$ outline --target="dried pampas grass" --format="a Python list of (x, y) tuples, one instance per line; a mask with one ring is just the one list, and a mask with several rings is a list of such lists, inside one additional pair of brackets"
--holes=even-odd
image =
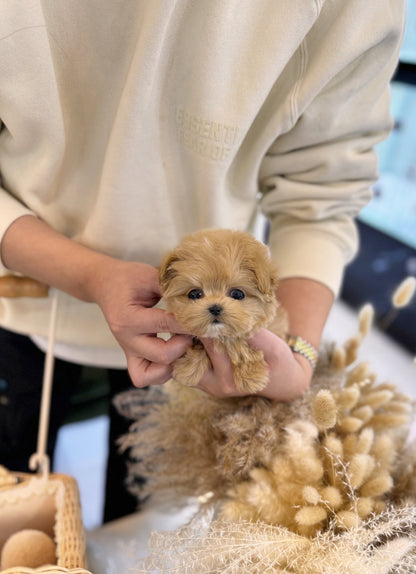
[[(217, 503), (218, 516), (231, 522), (241, 518), (285, 527), (298, 534), (309, 536), (327, 528), (330, 521), (334, 519), (339, 529), (347, 529), (359, 524), (371, 514), (383, 511), (396, 482), (411, 484), (415, 464), (406, 442), (413, 414), (413, 402), (389, 383), (378, 383), (367, 363), (360, 363), (341, 370), (332, 366), (331, 352), (322, 354), (311, 388), (304, 396), (290, 403), (280, 403), (257, 397), (233, 399), (215, 399), (196, 389), (170, 383), (165, 391), (155, 388), (145, 393), (130, 391), (117, 397), (119, 409), (138, 421), (132, 425), (129, 434), (120, 440), (123, 447), (132, 449), (131, 475), (132, 487), (140, 497), (163, 493), (174, 501), (179, 497), (196, 497), (211, 493), (210, 501)], [(135, 477), (146, 477), (145, 485), (135, 486)]]
[(408, 305), (412, 299), (415, 293), (416, 289), (416, 277), (406, 277), (399, 285), (394, 292), (392, 296), (392, 303), (395, 308), (402, 308)]
[[(374, 313), (371, 306), (365, 306), (359, 314), (358, 333), (341, 346), (331, 345), (322, 350), (311, 388), (300, 398), (290, 403), (280, 403), (257, 397), (215, 399), (196, 389), (171, 382), (164, 389), (152, 388), (148, 392), (130, 391), (117, 396), (117, 406), (125, 415), (135, 420), (129, 433), (119, 440), (123, 448), (129, 448), (132, 456), (130, 477), (132, 490), (141, 498), (145, 496), (169, 497), (172, 505), (200, 496), (200, 510), (191, 524), (173, 533), (155, 533), (150, 540), (151, 555), (135, 572), (208, 573), (269, 573), (290, 572), (298, 574), (361, 573), (411, 573), (416, 571), (416, 445), (409, 442), (409, 430), (414, 416), (414, 402), (389, 382), (379, 382), (367, 363), (357, 361), (359, 346), (371, 327)], [(207, 508), (215, 508), (215, 516), (207, 515)]]
[[(170, 496), (172, 504), (179, 504), (180, 498), (208, 495), (192, 525), (171, 533), (154, 533), (150, 541), (151, 555), (135, 572), (210, 573), (274, 573), (323, 574), (336, 572), (409, 573), (416, 571), (415, 535), (416, 449), (406, 442), (413, 413), (413, 403), (390, 383), (377, 383), (367, 364), (359, 363), (342, 371), (333, 368), (330, 353), (322, 358), (312, 386), (305, 396), (290, 404), (276, 403), (258, 398), (218, 400), (198, 391), (172, 383), (167, 393), (156, 388), (146, 393), (127, 392), (118, 397), (119, 407), (138, 420), (121, 442), (136, 458), (131, 467), (132, 485), (136, 476), (147, 477), (146, 485), (133, 487), (138, 495)], [(215, 520), (207, 519), (203, 509), (215, 506)]]
[(391, 308), (384, 317), (381, 318), (380, 322), (380, 326), (383, 330), (387, 330), (396, 318), (400, 311), (411, 303), (416, 291), (416, 277), (410, 276), (404, 279), (396, 288), (391, 297)]
[(400, 508), (387, 509), (378, 515), (374, 516), (358, 527), (339, 534), (334, 525), (312, 538), (295, 534), (284, 527), (240, 520), (235, 522), (217, 520), (207, 513), (197, 516), (190, 524), (172, 532), (154, 532), (149, 539), (149, 556), (139, 563), (132, 564), (131, 571), (136, 572), (160, 572), (172, 574), (266, 574), (288, 573), (297, 574), (392, 574), (414, 573), (416, 566), (416, 537), (413, 531), (416, 518), (415, 507), (405, 506)]

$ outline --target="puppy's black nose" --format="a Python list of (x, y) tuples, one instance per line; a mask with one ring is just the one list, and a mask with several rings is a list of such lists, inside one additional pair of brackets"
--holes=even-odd
[(220, 305), (216, 304), (209, 306), (208, 310), (214, 317), (218, 317), (221, 313), (223, 309)]

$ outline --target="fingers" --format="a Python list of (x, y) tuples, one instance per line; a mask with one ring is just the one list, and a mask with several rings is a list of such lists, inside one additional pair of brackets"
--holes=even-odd
[[(128, 359), (128, 368), (133, 384), (138, 387), (165, 384), (172, 376), (172, 365), (174, 361), (183, 355), (192, 343), (192, 337), (185, 335), (176, 335), (166, 341), (153, 335), (139, 335), (134, 340), (134, 344), (127, 355)], [(216, 350), (213, 339), (203, 339), (202, 342), (213, 367), (207, 371), (201, 379), (197, 387), (210, 395), (218, 398), (237, 397), (247, 394), (237, 390), (234, 383), (233, 368), (229, 357), (224, 353)], [(262, 350), (265, 356), (270, 354), (271, 360), (276, 363), (276, 336), (266, 330), (257, 334), (249, 341), (251, 345)], [(157, 320), (161, 326), (170, 328), (174, 326), (174, 319), (162, 310)], [(155, 324), (154, 308), (150, 318), (153, 328)]]
[[(261, 329), (249, 339), (249, 344), (254, 348), (262, 351), (269, 369), (269, 381), (263, 390), (256, 394), (274, 400), (289, 401), (301, 395), (310, 384), (311, 374), (301, 363), (303, 358), (294, 355), (285, 341), (266, 329)], [(213, 339), (202, 339), (202, 343), (210, 359), (212, 367), (204, 374), (197, 386), (201, 390), (212, 396), (219, 398), (241, 397), (248, 394), (238, 391), (234, 383), (233, 366), (228, 356), (224, 353), (217, 350)], [(147, 384), (161, 384), (170, 378), (172, 373), (169, 366), (141, 364), (142, 380), (151, 381)], [(182, 335), (178, 341), (178, 352), (181, 352), (181, 343), (190, 344), (189, 337), (188, 339)]]
[(171, 378), (173, 362), (185, 353), (187, 348), (192, 344), (192, 337), (181, 335), (177, 335), (166, 341), (157, 337), (148, 335), (143, 335), (137, 338), (138, 342), (136, 351), (126, 353), (128, 371), (134, 385), (140, 387), (163, 384)]
[[(107, 258), (100, 276), (99, 286), (105, 285), (105, 289), (94, 289), (94, 299), (100, 307), (113, 334), (126, 355), (130, 375), (135, 386), (142, 387), (151, 384), (161, 384), (171, 377), (171, 364), (184, 353), (192, 341), (191, 337), (186, 335), (172, 315), (161, 309), (155, 307), (161, 296), (157, 269), (147, 264), (120, 261)], [(167, 341), (158, 337), (160, 333), (176, 333)]]
[(155, 308), (147, 308), (141, 307), (138, 311), (138, 324), (140, 327), (140, 332), (144, 334), (149, 333), (167, 333), (186, 334), (186, 333), (175, 319), (173, 315), (161, 309)]
[(127, 366), (130, 377), (134, 386), (141, 388), (151, 385), (160, 385), (165, 383), (171, 378), (172, 372), (172, 367), (169, 365), (164, 365), (152, 362), (146, 359), (132, 356), (127, 361)]
[(261, 329), (248, 340), (250, 346), (263, 352), (264, 358), (268, 365), (270, 374), (270, 379), (268, 385), (257, 395), (272, 399), (282, 401), (290, 401), (302, 395), (310, 385), (313, 373), (313, 370), (308, 360), (298, 354), (293, 353), (287, 343), (279, 337), (266, 329)]
[(214, 343), (212, 339), (203, 339), (202, 342), (211, 362), (213, 368), (206, 372), (198, 385), (199, 388), (212, 396), (219, 398), (223, 398), (235, 396), (244, 396), (244, 393), (239, 392), (236, 388), (234, 382), (233, 371), (231, 362), (228, 356), (224, 353), (218, 352), (214, 347)]
[(273, 374), (282, 373), (282, 379), (284, 376), (284, 370), (288, 363), (290, 363), (293, 357), (290, 349), (286, 342), (281, 338), (267, 329), (263, 328), (258, 331), (248, 340), (248, 344), (254, 349), (262, 351), (265, 360), (269, 367), (270, 372)]
[[(284, 391), (282, 381), (290, 380), (291, 376), (287, 371), (293, 369), (293, 355), (285, 342), (267, 329), (261, 329), (248, 340), (250, 346), (262, 352), (269, 369), (270, 379), (267, 385), (258, 395), (270, 398), (286, 398), (289, 392)], [(202, 379), (198, 387), (209, 394), (220, 398), (244, 396), (248, 393), (239, 392), (234, 385), (232, 363), (226, 355), (215, 350), (212, 338), (202, 341), (205, 349), (211, 360), (212, 368)], [(287, 365), (290, 360), (291, 365)]]
[(267, 361), (267, 357), (276, 358), (276, 351), (277, 347), (286, 348), (287, 346), (286, 342), (270, 331), (264, 328), (262, 328), (252, 335), (248, 340), (249, 345), (255, 349), (262, 351)]
[(130, 353), (134, 356), (144, 358), (148, 361), (164, 365), (169, 365), (185, 353), (187, 348), (192, 344), (192, 339), (190, 336), (182, 335), (176, 335), (167, 340), (162, 339), (154, 335), (139, 335), (134, 341), (134, 348), (133, 346)]
[(156, 336), (161, 333), (181, 333), (181, 328), (172, 315), (161, 309), (151, 307), (137, 306), (133, 303), (116, 319), (108, 322), (113, 333), (126, 355), (130, 378), (135, 386), (140, 387), (151, 385), (163, 384), (171, 377), (172, 363), (186, 352), (187, 347), (192, 344), (192, 337), (184, 334), (177, 334), (166, 340)]

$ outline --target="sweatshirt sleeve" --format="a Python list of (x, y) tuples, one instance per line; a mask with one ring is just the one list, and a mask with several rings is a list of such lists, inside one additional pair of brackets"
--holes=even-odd
[(306, 277), (323, 282), (338, 296), (345, 266), (358, 252), (358, 240), (355, 219), (360, 210), (371, 198), (371, 185), (377, 180), (377, 162), (374, 146), (388, 135), (391, 128), (389, 83), (397, 62), (403, 32), (405, 7), (403, 0), (380, 0), (374, 3), (357, 0), (326, 0), (315, 24), (296, 53), (292, 67), (285, 72), (292, 77), (291, 109), (293, 127), (274, 141), (264, 159), (259, 172), (262, 210), (270, 221), (270, 249), (282, 277)]

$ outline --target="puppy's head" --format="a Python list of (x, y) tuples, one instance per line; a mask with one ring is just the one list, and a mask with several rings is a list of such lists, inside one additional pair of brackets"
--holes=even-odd
[(247, 337), (255, 330), (268, 324), (275, 316), (277, 305), (275, 294), (277, 275), (269, 257), (267, 248), (247, 233), (227, 230), (204, 230), (185, 237), (179, 245), (166, 257), (160, 269), (159, 278), (167, 310), (173, 313), (177, 320), (186, 331), (198, 337), (220, 338), (237, 337)]

